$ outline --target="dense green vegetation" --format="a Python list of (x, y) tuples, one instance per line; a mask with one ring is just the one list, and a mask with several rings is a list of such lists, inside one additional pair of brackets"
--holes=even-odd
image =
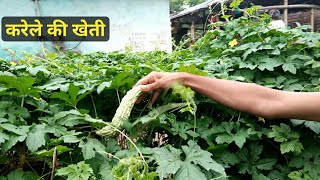
[[(319, 139), (320, 123), (286, 119), (272, 120), (264, 119), (230, 109), (184, 87), (179, 87), (169, 91), (160, 98), (152, 108), (146, 108), (146, 102), (134, 106), (129, 121), (125, 122), (123, 132), (115, 138), (102, 138), (95, 132), (108, 125), (116, 111), (120, 100), (138, 79), (152, 71), (182, 71), (211, 77), (257, 83), (268, 87), (290, 91), (319, 91), (320, 55), (320, 34), (310, 33), (302, 29), (283, 30), (267, 29), (268, 17), (263, 16), (257, 19), (240, 18), (225, 23), (223, 30), (213, 29), (200, 39), (189, 49), (178, 48), (171, 54), (156, 51), (143, 53), (122, 52), (104, 53), (97, 52), (83, 55), (71, 53), (49, 53), (42, 57), (26, 54), (17, 63), (1, 60), (0, 73), (0, 180), (26, 179), (49, 179), (52, 172), (56, 178), (77, 179), (203, 179), (320, 179), (320, 146)], [(175, 111), (160, 111), (161, 106), (174, 103), (186, 103), (190, 106), (184, 106)]]

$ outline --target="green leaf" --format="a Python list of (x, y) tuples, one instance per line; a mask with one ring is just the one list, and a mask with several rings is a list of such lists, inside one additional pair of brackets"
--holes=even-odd
[(224, 151), (219, 157), (221, 162), (222, 161), (224, 165), (225, 163), (225, 167), (229, 167), (229, 165), (233, 166), (239, 163), (240, 161), (239, 157), (234, 153), (232, 153), (228, 151)]
[(179, 180), (185, 180), (206, 179), (206, 177), (205, 175), (198, 166), (194, 166), (193, 164), (182, 164), (180, 168), (176, 174), (174, 179)]
[[(156, 158), (158, 166), (157, 171), (160, 177), (160, 179), (167, 178), (170, 174), (175, 175), (175, 179), (190, 179), (196, 176), (201, 177), (206, 177), (200, 170), (199, 166), (207, 170), (207, 171), (212, 170), (216, 172), (221, 174), (225, 174), (223, 166), (219, 164), (211, 158), (211, 153), (203, 150), (193, 141), (189, 141), (187, 146), (182, 146), (182, 151), (180, 149), (176, 149), (171, 146), (160, 148), (153, 148), (154, 153), (154, 157)], [(180, 156), (182, 152), (187, 156), (183, 161)]]
[(259, 174), (260, 174), (261, 170), (271, 170), (276, 163), (278, 159), (268, 158), (259, 158), (262, 153), (263, 147), (262, 145), (258, 145), (258, 143), (251, 143), (253, 144), (249, 144), (249, 148), (243, 147), (237, 154), (241, 162), (239, 165), (239, 173), (243, 174), (248, 173), (253, 175), (251, 176), (255, 176)]
[(112, 86), (116, 89), (118, 89), (122, 86), (128, 83), (128, 84), (132, 84), (134, 80), (135, 79), (130, 76), (130, 72), (122, 72), (118, 74), (113, 78), (112, 82)]
[(288, 174), (290, 173), (291, 169), (286, 165), (280, 165), (278, 164), (274, 166), (273, 171), (272, 169), (268, 175), (269, 178), (273, 179), (284, 180), (288, 179)]
[(294, 83), (296, 84), (290, 84), (290, 85), (285, 87), (284, 89), (288, 91), (301, 91), (305, 88), (300, 84)]
[(156, 159), (158, 165), (160, 165), (157, 168), (157, 172), (159, 175), (160, 179), (166, 178), (171, 174), (176, 174), (176, 173), (180, 168), (183, 163), (183, 162), (180, 157), (180, 156), (182, 152), (180, 149), (176, 149), (171, 146), (167, 146), (169, 147), (158, 148), (154, 148), (154, 156)]
[(25, 172), (23, 178), (23, 180), (33, 180), (38, 179), (36, 180), (40, 180), (44, 179), (42, 178), (37, 174), (33, 172), (27, 171), (29, 172)]
[(105, 160), (101, 162), (100, 165), (99, 169), (99, 173), (101, 176), (102, 180), (113, 180), (114, 178), (112, 174), (112, 167), (110, 163), (111, 162), (109, 162), (104, 159)]
[(298, 171), (294, 171), (289, 173), (288, 176), (291, 180), (315, 180), (307, 173), (306, 173), (302, 170)]
[(81, 134), (81, 132), (75, 132), (75, 130), (71, 130), (73, 131), (69, 131), (63, 136), (59, 138), (62, 139), (63, 139), (64, 143), (76, 143), (80, 142), (80, 139), (76, 136)]
[(281, 142), (280, 147), (281, 152), (282, 154), (290, 152), (294, 152), (297, 154), (301, 153), (301, 152), (303, 148), (302, 144), (299, 142), (299, 138), (300, 136), (297, 132), (291, 131), (291, 129), (289, 126), (282, 123), (281, 122), (280, 126), (272, 126), (272, 131), (268, 133), (268, 137), (271, 138), (275, 138), (273, 139), (277, 142)]
[(60, 137), (67, 133), (67, 128), (64, 127), (60, 125), (55, 125), (57, 124), (53, 125), (48, 127), (46, 127), (46, 130), (49, 134), (49, 132), (54, 134), (54, 136), (59, 137)]
[(239, 8), (240, 4), (244, 1), (242, 0), (233, 0), (230, 4), (229, 6), (234, 10), (234, 9)]
[(97, 93), (100, 94), (105, 88), (109, 88), (111, 86), (111, 82), (109, 80), (108, 82), (104, 82), (100, 84), (97, 88)]
[(79, 93), (80, 89), (79, 87), (74, 85), (75, 84), (70, 84), (69, 87), (68, 91), (69, 95), (70, 98), (72, 102), (76, 102), (77, 97)]
[(8, 177), (0, 176), (0, 180), (33, 180), (38, 179), (40, 179), (38, 180), (43, 179), (38, 176), (38, 175), (33, 172), (25, 172), (21, 170), (16, 170), (11, 172), (6, 176)]
[(277, 161), (278, 160), (274, 159), (268, 158), (270, 159), (262, 159), (257, 161), (257, 163), (255, 163), (255, 164), (257, 168), (257, 169), (264, 170), (272, 170), (274, 165), (275, 165)]
[(233, 123), (235, 122), (222, 122), (221, 124), (213, 129), (213, 133), (217, 134), (216, 141), (218, 144), (222, 144), (225, 143), (229, 144), (233, 142), (240, 148), (242, 148), (242, 147), (246, 141), (246, 140), (249, 136), (249, 135), (245, 129), (241, 127), (239, 122)]
[(35, 125), (28, 134), (28, 136), (26, 140), (26, 144), (28, 148), (31, 152), (33, 152), (37, 150), (46, 143), (45, 136), (47, 131), (45, 125), (39, 124), (37, 125)]
[(252, 177), (252, 179), (263, 180), (272, 180), (270, 178), (262, 174), (254, 174)]
[(85, 120), (85, 115), (81, 114), (78, 110), (71, 110), (69, 111), (62, 111), (56, 114), (55, 114), (54, 118), (57, 122), (57, 124), (69, 127), (74, 127), (75, 125), (86, 124), (88, 123)]
[(23, 142), (26, 139), (27, 135), (28, 134), (25, 134), (21, 136), (13, 134), (10, 134), (9, 137), (9, 139), (1, 145), (1, 152), (4, 153), (6, 152), (19, 142)]
[(180, 65), (179, 68), (179, 72), (187, 72), (193, 74), (204, 76), (205, 76), (209, 73), (207, 73), (199, 69), (193, 64), (187, 66), (183, 65)]
[(320, 122), (311, 121), (297, 120), (292, 120), (292, 122), (295, 126), (296, 125), (304, 124), (304, 126), (310, 129), (317, 134), (320, 134)]
[[(0, 124), (0, 127), (7, 131), (12, 132), (18, 135), (23, 135), (27, 133), (28, 131), (28, 129), (26, 128), (19, 127), (12, 124), (8, 124), (7, 123), (3, 124)], [(21, 131), (24, 130), (26, 131)]]
[(93, 176), (93, 171), (91, 167), (83, 161), (80, 162), (76, 164), (72, 164), (68, 166), (57, 170), (57, 173), (54, 175), (61, 176), (66, 176), (67, 178), (67, 180), (79, 180), (79, 179), (83, 180), (87, 180), (91, 177)]
[(234, 141), (236, 145), (240, 148), (243, 147), (243, 146), (246, 141), (246, 139), (247, 139), (249, 135), (248, 134), (245, 130), (239, 130), (234, 136)]
[(6, 142), (4, 141), (9, 140), (9, 135), (6, 134), (0, 131), (0, 144)]
[(215, 161), (211, 158), (212, 154), (207, 151), (202, 150), (198, 144), (197, 146), (197, 143), (193, 141), (189, 141), (188, 144), (188, 146), (182, 146), (182, 149), (186, 156), (185, 162), (191, 162), (199, 165), (207, 170), (212, 170), (221, 174), (225, 174), (223, 166), (222, 166)]
[(38, 72), (42, 72), (47, 75), (51, 74), (50, 73), (50, 71), (49, 71), (43, 66), (38, 66), (34, 67), (28, 66), (26, 69), (31, 75), (36, 76)]
[(65, 146), (59, 145), (57, 146), (49, 150), (42, 150), (31, 153), (39, 157), (47, 157), (45, 156), (51, 157), (53, 156), (54, 150), (56, 147), (57, 151), (58, 156), (59, 155), (63, 153), (68, 152), (72, 150), (74, 150)]
[(260, 65), (259, 63), (258, 68), (262, 71), (264, 71), (266, 69), (269, 71), (274, 71), (274, 68), (279, 66), (282, 65), (282, 61), (281, 63), (278, 59), (274, 58), (262, 58), (260, 61)]
[(75, 102), (72, 102), (70, 97), (69, 96), (66, 92), (54, 92), (51, 96), (50, 98), (55, 98), (66, 101), (69, 105), (74, 106), (75, 104)]
[(283, 70), (286, 72), (288, 71), (292, 73), (292, 74), (296, 74), (297, 69), (296, 68), (293, 64), (287, 63), (286, 63), (282, 65)]
[(14, 171), (8, 174), (7, 177), (8, 180), (19, 180), (17, 179), (21, 180), (25, 178), (23, 178), (24, 172), (23, 171), (17, 170), (18, 171)]
[(245, 44), (246, 45), (248, 44), (249, 48), (249, 49), (244, 52), (243, 56), (242, 56), (244, 60), (246, 60), (248, 56), (248, 55), (252, 54), (252, 53), (257, 51), (259, 50), (258, 47), (259, 46), (263, 43), (260, 42), (256, 42), (252, 43), (249, 43)]
[(314, 132), (318, 134), (320, 134), (320, 122), (308, 121), (303, 124)]
[(1, 83), (5, 84), (7, 88), (13, 88), (17, 91), (16, 95), (19, 96), (24, 95), (22, 96), (28, 95), (34, 97), (39, 98), (40, 96), (37, 89), (32, 87), (35, 81), (35, 78), (25, 76), (19, 77), (4, 75), (0, 75), (0, 83)]
[(194, 134), (190, 133), (193, 132), (193, 125), (189, 124), (191, 123), (185, 122), (174, 122), (176, 123), (172, 123), (172, 128), (171, 128), (173, 135), (179, 134), (179, 136), (185, 140), (187, 140), (188, 136), (188, 135), (194, 137), (200, 136), (196, 133)]
[(120, 150), (120, 148), (115, 139), (110, 139), (107, 141), (106, 148), (106, 152), (113, 153), (114, 153)]
[(294, 54), (296, 55), (293, 55), (289, 57), (289, 61), (292, 61), (296, 59), (301, 60), (311, 60), (312, 58), (310, 56), (306, 55), (298, 54)]
[(272, 52), (271, 54), (274, 55), (280, 55), (281, 53), (281, 51), (277, 48), (275, 48)]
[(292, 167), (298, 168), (303, 170), (304, 174), (308, 174), (312, 179), (316, 179), (320, 177), (320, 154), (319, 150), (318, 152), (319, 146), (318, 144), (312, 144), (312, 145), (308, 147), (300, 154), (293, 157), (292, 158), (289, 163), (289, 166)]
[(287, 125), (282, 123), (281, 122), (280, 127), (275, 125), (272, 126), (272, 131), (268, 133), (268, 137), (271, 138), (275, 138), (273, 139), (277, 142), (283, 142), (287, 141), (291, 138), (295, 138), (295, 139), (300, 137), (299, 134), (293, 131), (291, 131), (291, 128)]
[(280, 144), (280, 149), (282, 154), (290, 152), (294, 152), (298, 154), (300, 154), (303, 149), (303, 146), (301, 142), (300, 143), (298, 139), (290, 141), (288, 141), (284, 142)]
[(85, 138), (86, 141), (82, 140), (80, 142), (79, 147), (82, 148), (82, 151), (84, 159), (90, 159), (94, 157), (96, 153), (97, 152), (102, 154), (105, 153), (105, 147), (101, 142), (96, 139), (89, 138)]
[[(95, 157), (85, 161), (86, 163), (90, 165), (91, 169), (92, 168), (96, 178), (100, 180), (113, 180), (115, 179), (112, 173), (112, 169), (114, 165), (110, 159), (107, 154), (102, 155), (97, 153)], [(100, 163), (97, 163), (98, 162)]]
[(55, 92), (49, 97), (52, 98), (56, 98), (64, 101), (69, 105), (73, 107), (76, 107), (79, 101), (83, 99), (86, 95), (90, 94), (90, 92), (89, 90), (81, 94), (78, 92), (80, 92), (80, 88), (79, 87), (74, 85), (75, 84), (70, 84), (67, 92)]
[(69, 84), (68, 84), (70, 81), (64, 78), (62, 78), (58, 77), (58, 78), (51, 79), (46, 83), (42, 86), (38, 87), (41, 89), (48, 90), (48, 91), (52, 91), (60, 89), (62, 91), (67, 91)]

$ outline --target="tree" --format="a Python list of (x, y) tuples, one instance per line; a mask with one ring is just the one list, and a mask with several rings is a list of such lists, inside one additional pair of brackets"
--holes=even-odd
[(201, 3), (205, 1), (206, 0), (170, 0), (170, 13), (176, 13), (181, 11), (187, 8)]

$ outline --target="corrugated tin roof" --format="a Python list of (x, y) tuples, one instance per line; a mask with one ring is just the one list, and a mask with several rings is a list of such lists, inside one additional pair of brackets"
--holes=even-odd
[[(179, 13), (172, 16), (171, 15), (171, 20), (196, 12), (209, 7), (215, 4), (220, 3), (224, 1), (230, 1), (228, 0), (209, 0), (202, 3), (184, 10)], [(283, 0), (270, 0), (266, 1), (258, 0), (244, 0), (244, 2), (251, 2), (256, 5), (266, 6), (277, 5), (281, 5), (283, 4)], [(309, 4), (320, 5), (320, 0), (297, 0), (293, 1), (289, 1), (289, 4)]]
[(202, 3), (197, 5), (184, 10), (179, 13), (175, 15), (171, 16), (171, 19), (175, 19), (191, 13), (196, 12), (200, 10), (208, 8), (208, 7), (214, 5), (212, 4), (216, 4), (224, 1), (226, 0), (210, 0), (206, 1)]

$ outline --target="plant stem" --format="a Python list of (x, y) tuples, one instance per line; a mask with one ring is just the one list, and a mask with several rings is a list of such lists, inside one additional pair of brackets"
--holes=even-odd
[(21, 107), (25, 106), (24, 105), (25, 95), (24, 97), (24, 95), (22, 96)]
[(94, 100), (91, 92), (90, 95), (93, 106), (96, 120), (98, 117), (97, 112)]
[(116, 92), (118, 100), (119, 106), (121, 102), (119, 94), (118, 89), (116, 89)]
[(146, 162), (142, 153), (140, 150), (132, 140), (125, 134), (121, 131), (115, 127), (110, 123), (109, 123), (102, 121), (101, 122), (109, 126), (118, 132), (126, 138), (136, 149), (141, 157), (145, 163), (146, 163)]

